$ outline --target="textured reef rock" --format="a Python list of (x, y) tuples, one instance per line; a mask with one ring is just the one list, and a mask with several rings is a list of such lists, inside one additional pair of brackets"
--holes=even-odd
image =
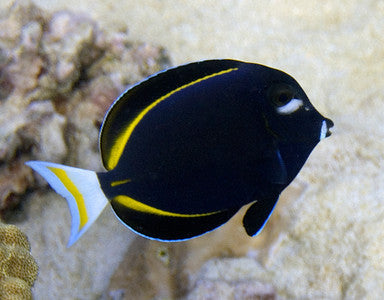
[[(226, 255), (236, 255), (234, 247), (229, 246), (225, 247), (223, 236), (232, 236), (234, 226), (226, 226), (219, 234), (213, 233), (202, 241), (182, 243), (163, 243), (142, 238), (135, 239), (129, 247), (125, 258), (111, 279), (109, 290), (106, 296), (107, 299), (181, 299), (190, 300), (194, 299), (209, 300), (221, 299), (226, 300), (249, 299), (271, 300), (276, 296), (273, 286), (258, 280), (257, 272), (263, 268), (253, 259), (245, 259), (233, 260), (225, 258), (221, 260), (208, 261), (199, 271), (198, 269), (207, 258)], [(237, 255), (245, 249), (241, 246), (250, 247), (250, 241), (236, 239), (240, 246)], [(205, 243), (210, 243), (216, 247), (207, 247)], [(246, 244), (241, 245), (241, 241)]]
[[(54, 193), (45, 188), (47, 184), (23, 164), (27, 160), (44, 160), (96, 170), (102, 170), (98, 147), (98, 133), (105, 112), (117, 96), (131, 84), (168, 66), (169, 62), (164, 49), (144, 43), (130, 41), (126, 28), (114, 33), (106, 33), (89, 17), (68, 11), (49, 13), (39, 8), (29, 1), (18, 1), (0, 14), (0, 215), (18, 221), (31, 240), (33, 254), (39, 262), (39, 277), (33, 288), (33, 296), (37, 299), (96, 299), (106, 287), (111, 274), (116, 267), (130, 240), (130, 234), (116, 219), (110, 211), (106, 211), (81, 242), (68, 249), (64, 246), (68, 239), (70, 215), (66, 203)], [(26, 199), (17, 214), (10, 211), (22, 199)], [(12, 286), (19, 286), (15, 282), (4, 281), (4, 286), (10, 290)], [(107, 241), (98, 236), (110, 237), (111, 231), (115, 236)], [(92, 236), (92, 230), (98, 234)], [(24, 194), (27, 190), (33, 193)]]
[(222, 299), (229, 300), (255, 299), (262, 300), (271, 300), (276, 299), (276, 294), (272, 285), (261, 281), (258, 277), (258, 273), (262, 268), (255, 260), (246, 258), (240, 258), (238, 259), (214, 259), (207, 262), (201, 269), (194, 287), (185, 299), (190, 300), (196, 299), (207, 300)]
[(26, 189), (35, 185), (32, 171), (22, 163), (27, 160), (36, 159), (74, 164), (80, 167), (95, 169), (101, 169), (97, 143), (99, 127), (106, 110), (115, 98), (129, 85), (167, 66), (168, 60), (163, 49), (143, 43), (133, 43), (128, 39), (127, 30), (111, 34), (104, 33), (95, 22), (86, 16), (65, 11), (49, 14), (43, 11), (29, 1), (17, 1), (6, 11), (0, 12), (0, 198), (0, 214), (4, 216), (6, 210), (15, 206)]
[(38, 268), (36, 263), (30, 253), (30, 245), (26, 236), (16, 226), (0, 224), (0, 299), (32, 299), (31, 288), (37, 276)]
[[(180, 58), (208, 56), (233, 55), (263, 62), (292, 71), (324, 113), (335, 121), (333, 135), (318, 146), (293, 184), (285, 190), (269, 222), (260, 235), (254, 239), (246, 237), (239, 217), (216, 231), (194, 240), (178, 244), (163, 244), (137, 238), (117, 221), (108, 209), (79, 242), (69, 249), (65, 248), (69, 232), (69, 215), (65, 201), (52, 192), (33, 193), (25, 204), (29, 221), (21, 225), (30, 238), (33, 253), (39, 263), (40, 274), (33, 291), (36, 299), (99, 299), (112, 276), (107, 297), (115, 299), (148, 299), (197, 298), (201, 295), (220, 295), (224, 299), (271, 297), (275, 293), (277, 299), (381, 299), (384, 291), (384, 166), (383, 85), (384, 55), (384, 2), (378, 1), (326, 2), (321, 8), (316, 1), (297, 1), (293, 11), (291, 2), (265, 3), (248, 0), (234, 7), (232, 1), (213, 1), (202, 6), (192, 1), (179, 1), (178, 5), (170, 1), (150, 1), (153, 5), (142, 18), (142, 2), (124, 1), (115, 6), (121, 16), (134, 5), (141, 24), (148, 24), (148, 15), (156, 20), (152, 26), (172, 29), (169, 45), (179, 43), (183, 45), (175, 50)], [(89, 53), (95, 58), (89, 65), (79, 44), (89, 41), (89, 30), (101, 35), (94, 22), (85, 17), (66, 12), (48, 15), (26, 1), (1, 14), (0, 53), (0, 196), (6, 195), (10, 206), (17, 200), (17, 195), (34, 182), (29, 168), (21, 171), (23, 158), (53, 159), (75, 162), (79, 166), (101, 167), (96, 150), (97, 127), (84, 112), (99, 111), (98, 124), (108, 103), (124, 88), (123, 78), (128, 84), (148, 74), (134, 61), (139, 60), (150, 67), (162, 63), (159, 49), (147, 45), (132, 43), (125, 32), (103, 34), (108, 47), (100, 46), (101, 39), (91, 40), (92, 48), (102, 50)], [(55, 15), (58, 24), (66, 24), (65, 18), (85, 20), (92, 25), (71, 36), (68, 31), (48, 26)], [(114, 6), (116, 1), (88, 1), (89, 7)], [(47, 48), (52, 53), (60, 48), (68, 47), (59, 59), (45, 53)], [(74, 46), (56, 38), (60, 33), (73, 40)], [(56, 47), (43, 47), (49, 38), (56, 41)], [(161, 18), (164, 11), (178, 18)], [(72, 142), (83, 147), (80, 154)], [(206, 33), (212, 30), (211, 39), (207, 42)], [(120, 265), (120, 259), (126, 251), (126, 259)], [(73, 51), (79, 53), (70, 60)]]
[[(274, 299), (278, 294), (269, 275), (262, 275), (265, 271), (259, 261), (263, 261), (268, 255), (273, 255), (273, 244), (278, 241), (287, 221), (281, 218), (284, 212), (279, 210), (273, 214), (267, 225), (257, 238), (248, 237), (242, 225), (242, 218), (247, 208), (245, 207), (227, 223), (218, 229), (198, 238), (183, 242), (175, 243), (165, 243), (149, 240), (139, 237), (133, 240), (127, 250), (123, 260), (110, 280), (110, 285), (106, 294), (107, 299), (210, 299), (221, 299), (225, 300), (242, 299)], [(294, 182), (279, 200), (282, 206), (291, 204), (295, 199), (299, 199), (306, 188), (302, 182)], [(247, 255), (247, 258), (232, 259), (228, 257), (242, 257)], [(220, 265), (226, 266), (215, 269)], [(209, 261), (214, 257), (214, 262)]]

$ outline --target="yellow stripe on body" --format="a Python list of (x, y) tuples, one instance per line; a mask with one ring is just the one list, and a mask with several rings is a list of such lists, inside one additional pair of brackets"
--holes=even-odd
[(148, 112), (152, 109), (158, 104), (172, 95), (182, 90), (195, 84), (211, 78), (217, 76), (237, 70), (239, 68), (232, 68), (225, 70), (205, 76), (175, 89), (163, 96), (159, 98), (152, 103), (143, 110), (118, 136), (115, 141), (111, 149), (107, 164), (110, 170), (115, 168), (131, 135), (135, 128)]
[(78, 208), (80, 220), (79, 229), (79, 232), (83, 226), (88, 222), (88, 217), (85, 204), (84, 199), (82, 195), (70, 178), (68, 176), (65, 171), (59, 168), (49, 167), (47, 168), (54, 173), (60, 180), (68, 191), (71, 193), (75, 200)]
[(140, 202), (131, 198), (127, 196), (121, 195), (114, 197), (114, 200), (126, 207), (133, 210), (145, 213), (159, 215), (159, 216), (176, 217), (202, 217), (212, 215), (220, 212), (220, 211), (198, 214), (187, 214), (175, 213), (166, 211), (159, 209), (153, 207)]
[(111, 187), (112, 187), (124, 184), (132, 181), (130, 180), (132, 179), (126, 179), (124, 180), (114, 181), (110, 183)]

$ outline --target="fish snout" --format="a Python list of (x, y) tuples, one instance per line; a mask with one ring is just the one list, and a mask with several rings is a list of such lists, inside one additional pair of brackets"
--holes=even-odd
[(325, 118), (322, 122), (321, 128), (320, 131), (320, 140), (322, 140), (322, 139), (330, 136), (331, 135), (330, 128), (332, 128), (334, 125), (333, 121), (327, 118)]

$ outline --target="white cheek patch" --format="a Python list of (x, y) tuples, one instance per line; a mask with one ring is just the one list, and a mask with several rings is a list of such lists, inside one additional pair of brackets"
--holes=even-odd
[(303, 101), (300, 99), (293, 98), (286, 104), (280, 107), (277, 107), (276, 109), (277, 113), (284, 115), (290, 114), (296, 112), (299, 108), (303, 106)]
[(321, 140), (325, 138), (328, 130), (328, 127), (325, 120), (321, 122), (323, 123), (322, 124), (320, 132), (320, 137), (319, 139)]

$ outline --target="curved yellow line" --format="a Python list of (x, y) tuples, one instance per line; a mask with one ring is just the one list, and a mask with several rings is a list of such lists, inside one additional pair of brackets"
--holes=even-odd
[(115, 141), (111, 149), (107, 164), (109, 169), (115, 168), (132, 133), (137, 125), (149, 111), (162, 101), (166, 99), (172, 95), (186, 88), (195, 84), (213, 77), (221, 75), (239, 69), (237, 68), (231, 68), (226, 70), (208, 75), (186, 84), (173, 90), (165, 95), (159, 98), (152, 103), (144, 109), (136, 117), (118, 136)]
[(114, 181), (110, 183), (111, 187), (112, 187), (124, 184), (132, 181), (130, 180), (132, 179), (126, 179), (124, 180)]
[(114, 197), (114, 200), (124, 206), (130, 209), (141, 212), (151, 214), (160, 215), (158, 216), (177, 217), (202, 217), (211, 215), (221, 212), (219, 211), (211, 212), (199, 214), (187, 214), (175, 213), (158, 209), (140, 202), (131, 198), (127, 196), (121, 195)]
[(75, 200), (78, 208), (80, 223), (79, 228), (79, 232), (83, 226), (87, 223), (88, 219), (88, 217), (84, 199), (81, 193), (73, 182), (68, 176), (65, 171), (59, 168), (49, 167), (47, 168), (54, 173), (59, 179), (63, 184), (67, 190), (71, 193)]

